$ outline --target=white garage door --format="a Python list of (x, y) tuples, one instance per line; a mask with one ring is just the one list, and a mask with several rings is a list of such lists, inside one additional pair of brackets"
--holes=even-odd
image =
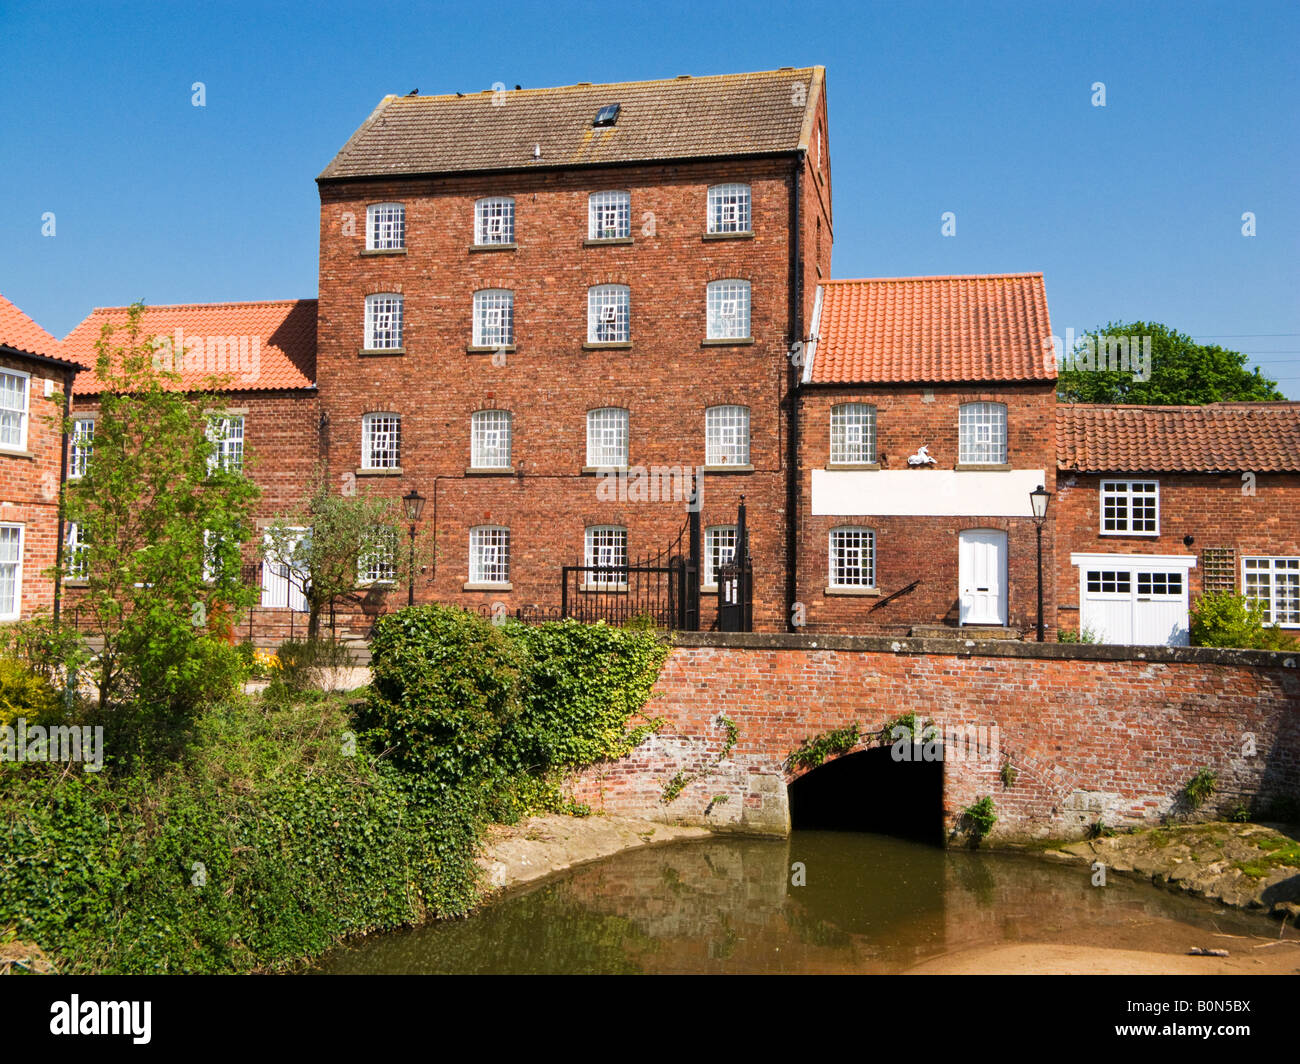
[(1134, 561), (1122, 556), (1071, 556), (1080, 569), (1081, 627), (1093, 632), (1101, 643), (1151, 645), (1187, 645), (1189, 641), (1188, 598), (1188, 572), (1195, 560), (1183, 557), (1163, 558), (1155, 557)]

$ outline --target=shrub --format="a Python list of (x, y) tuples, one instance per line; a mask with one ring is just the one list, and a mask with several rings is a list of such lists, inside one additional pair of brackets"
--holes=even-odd
[(68, 625), (55, 624), (51, 618), (37, 617), (26, 621), (0, 626), (0, 656), (17, 659), (57, 688), (64, 685), (90, 660), (90, 655), (80, 634)]
[(1058, 642), (1070, 644), (1095, 644), (1099, 642), (1099, 638), (1097, 634), (1092, 628), (1085, 626), (1078, 630), (1063, 628), (1058, 630)]
[(0, 658), (0, 726), (12, 726), (19, 718), (23, 718), (30, 724), (52, 719), (59, 714), (63, 701), (49, 680), (23, 662), (12, 658)]
[(995, 814), (992, 796), (984, 796), (962, 811), (959, 825), (969, 833), (972, 846), (976, 846), (989, 832), (998, 818)]
[(1298, 641), (1276, 627), (1264, 625), (1264, 606), (1242, 596), (1224, 591), (1202, 595), (1193, 606), (1190, 626), (1191, 640), (1194, 645), (1215, 647), (1283, 650), (1295, 648)]
[(1182, 790), (1181, 797), (1188, 808), (1194, 810), (1200, 808), (1215, 793), (1217, 785), (1217, 774), (1207, 767), (1203, 767), (1195, 773)]
[(340, 670), (352, 667), (356, 663), (351, 649), (346, 643), (332, 639), (285, 640), (269, 662), (263, 654), (264, 665), (260, 665), (258, 652), (247, 655), (251, 668), (264, 667), (271, 680), (272, 689), (268, 695), (274, 700), (282, 700), (301, 695), (309, 691), (333, 691), (343, 686), (337, 679)]
[(391, 750), (401, 765), (448, 789), (459, 784), (481, 789), (491, 816), (510, 822), (532, 809), (561, 809), (560, 780), (565, 772), (606, 759), (621, 758), (642, 741), (659, 722), (638, 718), (647, 702), (667, 650), (653, 629), (562, 621), (530, 626), (511, 622), (501, 626), (461, 609), (430, 605), (406, 609), (379, 619), (371, 645), (373, 682), (365, 714), (367, 732), (379, 749)]

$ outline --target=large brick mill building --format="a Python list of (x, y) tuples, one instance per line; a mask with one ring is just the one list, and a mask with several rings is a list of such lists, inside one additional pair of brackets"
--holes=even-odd
[[(231, 374), (223, 447), (247, 448), (263, 496), (258, 523), (301, 509), (316, 470), (340, 491), (425, 496), (419, 531), (436, 545), (434, 560), (415, 581), (414, 598), (544, 617), (592, 600), (638, 612), (636, 583), (621, 571), (686, 549), (691, 510), (699, 511), (699, 625), (717, 624), (718, 572), (734, 551), (743, 496), (751, 561), (754, 629), (1033, 637), (1038, 614), (1038, 540), (1045, 628), (1091, 628), (1112, 641), (1185, 642), (1189, 590), (1214, 585), (1267, 598), (1277, 623), (1300, 625), (1300, 545), (1293, 516), (1300, 497), (1300, 404), (1269, 404), (1271, 414), (1149, 413), (1057, 406), (1052, 332), (1042, 274), (832, 280), (833, 218), (825, 70), (811, 67), (736, 75), (432, 97), (386, 97), (321, 173), (319, 300), (149, 308), (146, 331), (183, 338), (188, 365)], [(274, 640), (303, 604), (290, 573), (250, 545), (247, 573), (263, 590), (249, 633)], [(374, 562), (361, 574), (351, 633), (407, 599)], [(69, 475), (92, 454), (96, 385), (85, 372), (74, 389)], [(98, 309), (65, 340), (63, 356), (90, 367), (100, 325), (126, 311)], [(1114, 522), (1147, 514), (1139, 495), (1157, 478), (1166, 497), (1160, 536)], [(1136, 457), (1124, 442), (1136, 431), (1182, 442)], [(1252, 503), (1230, 502), (1240, 471), (1258, 476)], [(1115, 606), (1117, 570), (1128, 573), (1129, 605)], [(1036, 522), (1030, 494), (1041, 486), (1052, 503)], [(1198, 492), (1220, 501), (1198, 513)]]

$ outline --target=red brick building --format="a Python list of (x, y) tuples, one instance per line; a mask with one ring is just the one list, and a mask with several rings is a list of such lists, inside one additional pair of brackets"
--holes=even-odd
[(59, 538), (59, 500), (64, 436), (61, 426), (66, 398), (80, 366), (69, 360), (58, 341), (6, 299), (0, 295), (0, 621), (24, 620), (39, 612), (51, 613), (55, 605), (55, 583), (48, 575), (56, 567)]
[[(798, 595), (810, 630), (905, 634), (935, 626), (993, 629), (999, 634), (1023, 634), (1037, 621), (1037, 527), (1032, 515), (1030, 492), (1055, 489), (1054, 439), (1043, 429), (1053, 421), (1056, 370), (1050, 347), (1051, 330), (1042, 276), (1035, 274), (827, 281), (820, 288), (800, 394)], [(1045, 619), (1050, 625), (1053, 612), (1053, 516), (1049, 507), (1043, 534)]]
[[(616, 567), (673, 545), (686, 520), (691, 473), (701, 473), (706, 603), (716, 561), (730, 548), (741, 496), (746, 497), (755, 577), (753, 620), (764, 629), (784, 628), (789, 591), (792, 343), (805, 336), (819, 278), (830, 273), (832, 233), (824, 71), (817, 67), (751, 74), (439, 97), (386, 97), (320, 176), (321, 230), (318, 372), (329, 474), (395, 497), (415, 488), (429, 500), (420, 525), (437, 543), (437, 561), (415, 596), (477, 607), (558, 607), (562, 563)], [(575, 597), (618, 590), (616, 577), (590, 572)]]
[[(315, 383), (317, 301), (305, 300), (158, 306), (146, 308), (140, 323), (141, 332), (157, 346), (160, 367), (180, 374), (175, 387), (196, 391), (217, 391), (229, 401), (219, 412), (221, 460), (248, 473), (262, 491), (255, 514), (259, 528), (302, 509), (320, 460), (320, 410)], [(121, 329), (126, 323), (129, 307), (97, 308), (63, 340), (63, 354), (85, 366), (73, 389), (67, 477), (75, 479), (93, 454), (95, 425), (103, 383), (96, 372), (97, 344), (105, 324)], [(257, 542), (245, 552), (248, 578), (263, 587), (262, 604), (251, 620), (266, 637), (287, 636), (289, 606), (306, 609), (299, 590), (280, 567), (263, 563)], [(65, 582), (74, 611), (79, 582), (74, 569)], [(67, 530), (70, 543), (77, 543), (77, 531), (74, 525)]]
[(1230, 590), (1261, 602), (1268, 622), (1300, 629), (1300, 402), (1270, 403), (1220, 403), (1195, 407), (1060, 405), (1056, 412), (1058, 484), (1057, 520), (1059, 600), (1057, 621), (1062, 628), (1090, 631), (1105, 643), (1187, 643), (1189, 603), (1204, 591)]

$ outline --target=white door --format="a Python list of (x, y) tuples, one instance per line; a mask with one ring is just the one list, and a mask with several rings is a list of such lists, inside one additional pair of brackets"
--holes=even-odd
[[(262, 585), (261, 606), (276, 608), (290, 608), (297, 612), (308, 612), (308, 607), (303, 590), (304, 574), (274, 556), (270, 548), (269, 539), (264, 537), (265, 548), (262, 569)], [(296, 542), (302, 541), (300, 535)], [(304, 535), (307, 530), (301, 530)]]
[(1005, 532), (993, 530), (966, 530), (959, 534), (959, 587), (960, 623), (964, 625), (1005, 625), (1007, 616), (1007, 541)]
[(1081, 570), (1081, 624), (1102, 643), (1140, 645), (1187, 645), (1189, 641), (1188, 578), (1185, 568), (1088, 567)]

